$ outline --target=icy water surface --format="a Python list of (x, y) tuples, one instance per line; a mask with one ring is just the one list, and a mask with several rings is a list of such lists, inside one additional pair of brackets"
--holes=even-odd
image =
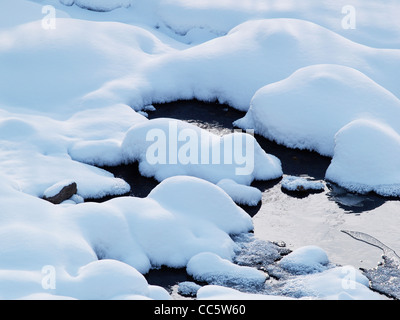
[[(379, 247), (363, 243), (342, 232), (342, 230), (353, 230), (371, 235), (383, 242), (386, 246), (399, 251), (400, 237), (398, 230), (400, 223), (400, 202), (395, 199), (385, 199), (374, 194), (360, 195), (350, 193), (336, 185), (325, 182), (325, 191), (309, 194), (290, 193), (282, 189), (280, 179), (271, 181), (256, 181), (252, 184), (263, 192), (262, 202), (256, 207), (242, 206), (253, 218), (255, 239), (270, 243), (286, 243), (285, 250), (292, 250), (307, 245), (317, 245), (326, 251), (332, 263), (340, 265), (351, 265), (366, 271), (373, 283), (373, 288), (390, 296), (399, 298), (395, 295), (381, 290), (387, 280), (395, 277), (400, 278), (399, 269), (394, 268), (390, 262), (385, 264), (387, 268), (382, 272), (383, 264), (376, 268), (382, 261), (382, 251)], [(155, 105), (156, 111), (148, 113), (149, 119), (162, 118), (172, 118), (186, 121), (220, 135), (230, 133), (234, 128), (232, 122), (244, 116), (244, 113), (223, 105), (193, 101), (180, 101), (161, 105)], [(256, 135), (257, 141), (266, 152), (275, 155), (281, 160), (284, 175), (302, 176), (314, 180), (323, 180), (331, 159), (313, 152), (290, 149)], [(134, 196), (145, 197), (157, 184), (157, 180), (141, 177), (136, 164), (105, 168), (130, 183)], [(191, 281), (184, 270), (161, 269), (152, 271), (147, 275), (148, 283), (161, 285), (171, 290), (176, 282)], [(397, 283), (387, 290), (392, 292)]]

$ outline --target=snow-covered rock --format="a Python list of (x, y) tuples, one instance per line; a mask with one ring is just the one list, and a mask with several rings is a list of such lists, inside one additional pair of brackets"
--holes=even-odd
[(183, 281), (185, 282), (180, 282), (178, 286), (178, 293), (183, 296), (194, 297), (196, 297), (197, 291), (202, 287), (194, 282), (188, 281)]
[(303, 177), (289, 176), (284, 176), (281, 183), (283, 189), (288, 191), (297, 192), (315, 192), (322, 191), (326, 188), (325, 187), (324, 183), (320, 181), (312, 181), (307, 179)]
[(279, 159), (272, 155), (266, 153), (260, 146), (252, 135), (242, 132), (237, 132), (221, 137), (191, 124), (181, 121), (169, 119), (154, 119), (133, 126), (127, 133), (122, 143), (123, 158), (125, 162), (139, 161), (139, 170), (144, 176), (154, 177), (160, 181), (175, 175), (184, 175), (195, 176), (216, 183), (223, 179), (230, 179), (241, 184), (248, 185), (254, 180), (268, 180), (278, 178), (282, 175), (281, 163)]
[(237, 203), (240, 204), (252, 206), (256, 206), (260, 202), (262, 198), (262, 194), (260, 190), (254, 187), (249, 186), (241, 185), (230, 179), (222, 179), (216, 184), (221, 188)]
[(327, 269), (329, 263), (329, 259), (325, 251), (320, 248), (316, 246), (305, 246), (295, 250), (280, 260), (279, 265), (283, 268), (289, 271), (294, 274), (306, 274), (311, 273), (320, 272)]
[(186, 269), (188, 274), (198, 281), (206, 282), (210, 284), (225, 285), (230, 285), (261, 286), (267, 280), (267, 275), (263, 272), (251, 267), (237, 265), (226, 259), (224, 259), (213, 253), (207, 252), (203, 252), (191, 258), (188, 263)]
[(369, 287), (369, 281), (360, 271), (351, 266), (343, 266), (326, 269), (320, 272), (309, 274), (302, 277), (294, 277), (285, 282), (285, 283), (279, 292), (283, 295), (289, 295), (296, 298), (306, 298), (328, 300), (381, 300), (385, 298), (373, 291)]
[(333, 156), (336, 134), (342, 127), (359, 118), (378, 119), (382, 120), (393, 126), (396, 130), (400, 130), (400, 126), (396, 120), (400, 118), (400, 100), (386, 89), (359, 71), (355, 69), (339, 65), (313, 65), (299, 69), (287, 78), (283, 80), (266, 86), (257, 91), (252, 100), (250, 108), (246, 116), (235, 123), (241, 128), (253, 128), (255, 132), (286, 146), (293, 148), (313, 150), (323, 155)]
[(330, 180), (351, 191), (361, 193), (375, 192), (383, 196), (400, 196), (400, 134), (387, 124), (382, 122), (367, 120), (355, 120), (342, 128), (335, 136), (335, 144), (334, 155), (330, 165), (326, 173), (326, 179)]
[(44, 199), (55, 204), (59, 204), (66, 200), (67, 200), (77, 194), (77, 186), (75, 182), (70, 180), (64, 180), (66, 181), (61, 181), (45, 190), (43, 196)]

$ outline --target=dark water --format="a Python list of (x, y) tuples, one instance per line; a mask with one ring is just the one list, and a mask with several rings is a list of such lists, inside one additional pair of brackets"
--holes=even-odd
[[(235, 128), (232, 123), (246, 114), (221, 104), (192, 101), (181, 101), (159, 105), (155, 105), (156, 111), (148, 112), (148, 119), (169, 118), (183, 120), (220, 135), (231, 133)], [(317, 180), (323, 180), (327, 169), (330, 163), (330, 158), (324, 157), (314, 152), (303, 150), (290, 149), (255, 134), (256, 140), (265, 151), (278, 157), (281, 161), (284, 175), (304, 176)], [(328, 189), (323, 195), (330, 201), (334, 202), (343, 212), (351, 214), (360, 214), (383, 205), (388, 200), (374, 194), (361, 195), (350, 193), (336, 185), (328, 182), (326, 185)], [(128, 195), (139, 197), (146, 197), (149, 193), (158, 183), (155, 179), (143, 177), (139, 172), (137, 163), (112, 167), (103, 167), (108, 171), (130, 183), (132, 192)], [(159, 285), (169, 290), (177, 283), (185, 281), (192, 281), (191, 277), (186, 274), (185, 269), (172, 269), (163, 267), (157, 270), (152, 270), (145, 276), (150, 284)], [(281, 179), (270, 181), (255, 181), (251, 184), (265, 193), (270, 192), (280, 192), (285, 193), (290, 197), (301, 199), (308, 197), (309, 193), (290, 193), (280, 189), (275, 190)], [(263, 203), (261, 202), (256, 206), (241, 206), (253, 218), (262, 209)], [(108, 199), (100, 199), (103, 201)]]
[[(101, 167), (104, 169), (114, 174), (114, 177), (121, 178), (127, 182), (131, 187), (131, 192), (126, 195), (142, 198), (146, 197), (150, 192), (155, 187), (160, 183), (153, 178), (148, 178), (141, 175), (139, 171), (138, 164), (137, 162), (130, 164), (125, 164), (117, 166), (111, 167)], [(103, 198), (99, 201), (107, 200), (107, 198)], [(109, 198), (113, 197), (108, 197)]]
[(158, 269), (153, 269), (148, 272), (145, 277), (149, 284), (154, 285), (160, 286), (166, 289), (171, 292), (171, 288), (178, 283), (183, 282), (189, 281), (194, 282), (193, 278), (187, 274), (185, 268), (175, 269), (166, 267), (162, 267)]

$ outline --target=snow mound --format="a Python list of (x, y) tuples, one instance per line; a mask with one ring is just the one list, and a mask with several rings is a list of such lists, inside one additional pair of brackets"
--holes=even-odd
[[(256, 272), (232, 264), (238, 248), (231, 235), (252, 231), (252, 219), (219, 187), (213, 184), (227, 178), (246, 187), (255, 179), (266, 180), (283, 176), (280, 161), (262, 150), (251, 135), (235, 133), (221, 138), (181, 123), (177, 123), (177, 140), (169, 133), (165, 135), (167, 145), (180, 149), (183, 163), (151, 166), (145, 159), (150, 147), (159, 141), (145, 139), (150, 128), (165, 132), (171, 122), (165, 120), (151, 121), (133, 110), (144, 111), (153, 103), (195, 98), (205, 101), (219, 101), (249, 113), (239, 124), (256, 128), (260, 133), (294, 147), (309, 148), (335, 157), (326, 175), (351, 188), (364, 191), (372, 187), (383, 194), (396, 194), (397, 169), (399, 102), (398, 72), (400, 65), (400, 51), (396, 49), (376, 49), (375, 44), (389, 43), (398, 49), (399, 24), (386, 17), (397, 16), (398, 4), (377, 4), (372, 0), (364, 0), (358, 15), (369, 26), (353, 32), (353, 39), (369, 39), (373, 44), (369, 47), (349, 40), (334, 13), (340, 13), (342, 3), (324, 6), (316, 0), (300, 6), (289, 0), (262, 1), (160, 0), (139, 1), (127, 0), (51, 0), (47, 1), (3, 0), (0, 4), (0, 59), (2, 66), (0, 77), (0, 299), (168, 299), (169, 295), (163, 288), (149, 285), (141, 274), (161, 265), (183, 268), (190, 263), (216, 261), (213, 271), (236, 271), (243, 277)], [(367, 287), (367, 282), (357, 274), (348, 284), (357, 291), (343, 290), (343, 280), (347, 279), (340, 269), (324, 269), (322, 254), (289, 263), (289, 267), (322, 271), (286, 281), (289, 293), (301, 287), (302, 295), (347, 298), (377, 297)], [(94, 165), (112, 165), (139, 160), (141, 171), (162, 181), (146, 198), (121, 197), (101, 203), (85, 202), (84, 199), (123, 194), (131, 190), (127, 183)], [(57, 206), (39, 198), (53, 191), (49, 187), (66, 180), (77, 182), (77, 194)], [(233, 163), (215, 163), (201, 167), (190, 163), (196, 153), (203, 156), (226, 147), (228, 152), (220, 154), (238, 156)], [(360, 154), (345, 150), (349, 145), (347, 135), (356, 142), (363, 131), (375, 144), (380, 136), (388, 146), (372, 146), (373, 154), (361, 143), (356, 147)], [(230, 297), (239, 292), (213, 287), (199, 289), (199, 296)], [(365, 179), (362, 173), (351, 168), (354, 159), (361, 162), (360, 169), (371, 170), (379, 185)], [(243, 162), (244, 141), (254, 144), (253, 162)], [(190, 148), (192, 133), (213, 143)], [(261, 110), (265, 102), (271, 109), (266, 114), (279, 117), (267, 125), (267, 115)], [(374, 167), (359, 155), (364, 155), (388, 168)], [(247, 164), (254, 164), (246, 174), (236, 174)], [(384, 6), (392, 15), (381, 15)], [(260, 255), (249, 256), (254, 261), (260, 261)], [(361, 118), (372, 123), (351, 122)], [(313, 102), (308, 111), (302, 104)], [(318, 24), (334, 27), (334, 32)], [(281, 16), (296, 17), (300, 19), (276, 18)], [(316, 118), (319, 124), (305, 122)], [(178, 43), (175, 38), (192, 45)], [(291, 109), (302, 102), (301, 108)]]
[[(18, 184), (18, 189), (34, 196), (41, 197), (47, 193), (47, 189), (62, 181), (68, 180), (76, 182), (79, 196), (86, 198), (101, 198), (107, 195), (121, 195), (130, 191), (130, 186), (123, 180), (115, 177), (110, 173), (92, 165), (114, 164), (121, 161), (120, 144), (127, 130), (135, 123), (148, 120), (138, 114), (126, 105), (114, 105), (99, 109), (83, 108), (69, 117), (65, 112), (60, 111), (60, 116), (67, 119), (61, 121), (45, 114), (32, 114), (32, 110), (21, 113), (11, 109), (10, 111), (0, 110), (0, 133), (2, 140), (0, 147), (0, 165), (3, 173)], [(95, 118), (93, 112), (97, 113)]]
[(304, 274), (320, 272), (327, 269), (329, 263), (329, 259), (325, 251), (320, 248), (316, 246), (305, 246), (295, 250), (280, 260), (279, 265), (286, 270), (294, 274)]
[[(38, 9), (37, 14), (37, 20), (11, 28), (0, 29), (0, 58), (4, 63), (3, 71), (0, 76), (0, 102), (14, 110), (18, 108), (27, 108), (31, 113), (38, 112), (52, 114), (58, 118), (65, 118), (85, 107), (99, 108), (106, 106), (130, 102), (121, 96), (116, 96), (111, 104), (107, 98), (107, 92), (103, 91), (101, 98), (92, 103), (86, 96), (94, 92), (110, 81), (124, 77), (138, 70), (142, 65), (151, 60), (152, 56), (174, 50), (150, 32), (140, 27), (114, 22), (96, 22), (66, 18), (60, 15), (56, 16), (56, 30), (43, 28), (42, 23), (43, 16)], [(7, 4), (2, 10), (7, 11)]]
[(122, 151), (125, 162), (139, 161), (139, 170), (144, 176), (153, 177), (160, 181), (172, 176), (181, 175), (195, 176), (216, 183), (223, 179), (231, 179), (240, 184), (248, 185), (254, 180), (268, 180), (277, 178), (282, 175), (281, 162), (275, 156), (267, 154), (259, 145), (251, 134), (235, 132), (221, 137), (191, 124), (181, 121), (169, 119), (154, 119), (134, 126), (128, 131), (122, 143)]
[(330, 165), (327, 170), (326, 175), (326, 179), (336, 183), (345, 188), (351, 191), (359, 193), (367, 193), (372, 191), (383, 196), (400, 196), (400, 134), (387, 124), (376, 121), (367, 120), (363, 119), (354, 121), (343, 127), (335, 136), (335, 144), (334, 155)]
[(259, 89), (252, 99), (250, 108), (245, 117), (235, 122), (240, 128), (254, 128), (255, 132), (286, 146), (293, 148), (313, 150), (323, 155), (333, 156), (335, 134), (344, 126), (356, 119), (361, 118), (380, 119), (393, 126), (396, 130), (400, 129), (399, 123), (395, 120), (400, 118), (400, 100), (387, 90), (358, 70), (344, 66), (336, 65), (312, 65), (298, 70), (287, 78)]
[(254, 187), (241, 185), (230, 179), (222, 179), (216, 184), (221, 188), (230, 196), (235, 203), (244, 205), (255, 206), (260, 202), (262, 198), (262, 194), (260, 190)]
[[(114, 298), (122, 295), (126, 298), (141, 297), (159, 297), (164, 294), (155, 288), (149, 294), (144, 281), (137, 278), (139, 274), (148, 272), (150, 268), (165, 265), (171, 267), (185, 267), (192, 257), (202, 252), (212, 252), (224, 259), (233, 259), (237, 246), (229, 235), (249, 231), (253, 228), (251, 218), (226, 195), (220, 188), (209, 182), (194, 177), (173, 177), (160, 183), (147, 198), (121, 197), (102, 203), (87, 202), (76, 205), (55, 206), (46, 201), (17, 191), (9, 179), (1, 179), (2, 211), (0, 234), (2, 259), (0, 263), (0, 297), (9, 299), (19, 298), (45, 293), (79, 299), (92, 298)], [(47, 277), (42, 271), (44, 266), (50, 266), (56, 273), (56, 290), (41, 286), (41, 281)], [(113, 278), (116, 283), (110, 284)], [(111, 260), (116, 262), (104, 262)]]
[(64, 296), (68, 296), (83, 300), (90, 299), (112, 299), (122, 295), (136, 295), (146, 297), (149, 295), (149, 286), (144, 276), (135, 269), (130, 266), (118, 261), (106, 259), (92, 262), (80, 268), (76, 276), (69, 277), (65, 275), (64, 281), (57, 281), (56, 285), (57, 293)]
[(223, 259), (215, 254), (208, 252), (203, 252), (191, 258), (188, 263), (186, 269), (188, 274), (198, 281), (206, 282), (212, 284), (233, 286), (237, 285), (254, 286), (261, 286), (267, 280), (267, 275), (261, 271), (251, 267), (237, 265), (228, 260)]
[(289, 295), (296, 298), (305, 298), (329, 300), (380, 300), (384, 298), (369, 288), (369, 281), (360, 271), (351, 266), (344, 266), (327, 269), (321, 272), (311, 274), (300, 277), (294, 277), (287, 281), (281, 289), (280, 294), (285, 295)]
[[(189, 219), (197, 219), (195, 218), (205, 219), (213, 224), (218, 228), (229, 234), (237, 234), (252, 230), (253, 226), (252, 221), (248, 214), (234, 203), (230, 197), (218, 187), (211, 183), (195, 177), (176, 176), (163, 181), (154, 189), (149, 193), (148, 198), (155, 200), (166, 209), (170, 208), (175, 211), (183, 214)], [(210, 237), (213, 232), (210, 228)], [(200, 228), (202, 223), (198, 222)]]
[(167, 291), (160, 287), (156, 287), (148, 284), (144, 276), (135, 269), (128, 265), (119, 261), (106, 259), (91, 262), (79, 268), (77, 274), (71, 275), (61, 268), (55, 268), (49, 265), (43, 267), (42, 274), (33, 272), (7, 271), (2, 276), (0, 280), (5, 291), (8, 287), (9, 291), (12, 285), (16, 285), (18, 289), (12, 288), (14, 292), (21, 289), (22, 282), (26, 281), (31, 290), (42, 288), (42, 292), (30, 293), (16, 298), (26, 300), (54, 300), (58, 299), (63, 300), (67, 300), (76, 299), (85, 300), (136, 299), (160, 299), (167, 300), (171, 299)]
[[(160, 183), (145, 199), (127, 197), (111, 199), (104, 208), (100, 205), (92, 204), (93, 208), (89, 211), (90, 215), (85, 219), (97, 219), (98, 228), (91, 227), (93, 245), (96, 249), (97, 254), (103, 257), (118, 257), (129, 263), (142, 272), (147, 272), (151, 266), (158, 267), (163, 265), (175, 268), (185, 267), (191, 257), (203, 251), (210, 251), (226, 259), (231, 259), (234, 254), (236, 245), (228, 234), (247, 232), (253, 229), (251, 218), (228, 197), (224, 192), (214, 185), (208, 182), (197, 178), (180, 176), (167, 179)], [(112, 223), (116, 223), (115, 230), (107, 237), (101, 234), (102, 230)], [(107, 208), (111, 209), (116, 216), (114, 220), (110, 220)], [(78, 212), (86, 209), (81, 206), (76, 206)], [(102, 211), (103, 219), (99, 218)], [(120, 233), (116, 237), (115, 231)]]

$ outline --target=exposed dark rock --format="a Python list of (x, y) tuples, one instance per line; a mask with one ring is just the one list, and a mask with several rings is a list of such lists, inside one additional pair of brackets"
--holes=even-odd
[(77, 185), (74, 181), (64, 186), (54, 195), (50, 196), (46, 196), (46, 193), (43, 197), (43, 199), (48, 201), (54, 204), (59, 204), (66, 200), (70, 199), (73, 195), (77, 193)]

